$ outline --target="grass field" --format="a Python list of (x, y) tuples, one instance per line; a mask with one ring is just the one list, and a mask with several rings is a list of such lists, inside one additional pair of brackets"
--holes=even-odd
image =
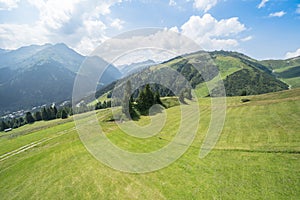
[[(133, 174), (120, 172), (112, 169), (97, 161), (86, 149), (81, 142), (75, 128), (75, 124), (71, 119), (48, 122), (41, 122), (25, 126), (6, 134), (1, 133), (0, 142), (0, 199), (299, 199), (300, 195), (300, 89), (256, 96), (242, 97), (252, 100), (246, 103), (240, 103), (241, 97), (235, 97), (227, 98), (227, 115), (223, 131), (215, 148), (205, 159), (199, 159), (199, 151), (209, 125), (210, 117), (210, 98), (199, 99), (200, 104), (201, 118), (199, 129), (196, 138), (185, 154), (172, 164), (161, 170), (144, 174)], [(134, 152), (149, 152), (159, 149), (169, 143), (175, 135), (180, 122), (180, 110), (177, 106), (167, 109), (167, 121), (161, 132), (154, 136), (147, 139), (141, 139), (129, 136), (122, 132), (115, 123), (106, 121), (110, 116), (110, 109), (97, 111), (98, 121), (108, 138), (119, 147)], [(146, 125), (149, 121), (148, 117), (142, 117), (138, 123)], [(81, 118), (88, 123), (90, 114), (82, 114)]]

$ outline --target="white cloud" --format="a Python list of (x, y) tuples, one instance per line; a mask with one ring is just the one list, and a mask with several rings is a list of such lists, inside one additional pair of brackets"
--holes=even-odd
[(169, 2), (169, 6), (176, 6), (178, 4), (174, 1), (176, 0), (170, 0)]
[(235, 36), (242, 32), (246, 29), (244, 25), (240, 23), (237, 17), (227, 19), (217, 20), (209, 14), (205, 14), (203, 17), (197, 16), (191, 16), (189, 20), (181, 26), (181, 33), (192, 39), (198, 43), (201, 47), (207, 50), (224, 49), (231, 49), (239, 44)]
[(248, 36), (246, 37), (241, 39), (242, 42), (244, 42), (252, 40), (254, 38), (252, 36)]
[(300, 4), (297, 5), (296, 13), (299, 14), (300, 14)]
[(286, 59), (290, 58), (294, 58), (295, 57), (300, 56), (300, 48), (298, 49), (294, 52), (287, 52), (285, 56)]
[(201, 10), (205, 12), (209, 11), (209, 10), (217, 4), (218, 0), (194, 0), (194, 5), (193, 3), (194, 8), (199, 9), (197, 10)]
[(178, 33), (179, 33), (178, 27), (176, 26), (173, 27), (168, 30)]
[(123, 29), (123, 24), (126, 23), (118, 18), (114, 20), (113, 20), (111, 24), (110, 23), (111, 27), (115, 28), (119, 30)]
[[(107, 38), (106, 33), (106, 29), (112, 26), (119, 29), (122, 28), (123, 21), (119, 19), (110, 22), (106, 20), (109, 24), (105, 24), (106, 16), (110, 13), (110, 9), (114, 4), (122, 2), (122, 0), (108, 0), (96, 1), (74, 0), (70, 1), (52, 0), (27, 0), (29, 4), (35, 7), (39, 12), (39, 18), (29, 24), (0, 24), (0, 44), (1, 48), (13, 49), (22, 46), (32, 44), (42, 44), (47, 42), (52, 43), (63, 42), (83, 54), (88, 54), (98, 46), (103, 41)], [(13, 2), (12, 0), (8, 1), (4, 2)], [(0, 0), (1, 3), (5, 1)]]
[(287, 13), (283, 11), (278, 11), (280, 12), (271, 13), (270, 12), (269, 17), (281, 17), (285, 15)]
[[(151, 28), (149, 29), (145, 29), (141, 31), (137, 31), (127, 32), (119, 37), (109, 39), (96, 50), (92, 55), (97, 55), (103, 58), (109, 62), (114, 62), (114, 64), (119, 65), (127, 63), (137, 62), (144, 61), (150, 59), (157, 61), (163, 61), (182, 54), (189, 53), (197, 51), (201, 49), (195, 42), (173, 31), (166, 29), (159, 29)], [(121, 59), (120, 55), (124, 55)], [(131, 56), (125, 56), (129, 54)]]
[(260, 4), (258, 6), (259, 9), (265, 7), (265, 4), (270, 0), (262, 0)]
[(22, 25), (12, 24), (0, 24), (0, 46), (6, 48), (13, 49), (17, 48), (21, 46), (35, 44), (43, 44), (50, 41), (49, 40), (47, 36), (48, 32), (45, 28), (44, 28), (40, 26)]
[(18, 4), (20, 0), (0, 0), (0, 10), (10, 10), (14, 9), (18, 7)]
[(68, 22), (71, 18), (75, 11), (76, 5), (81, 1), (79, 0), (68, 1), (52, 0), (47, 1), (45, 0), (28, 0), (28, 2), (36, 7), (39, 11), (40, 16), (39, 23), (40, 23), (48, 27), (53, 29), (57, 29), (62, 27), (64, 23)]

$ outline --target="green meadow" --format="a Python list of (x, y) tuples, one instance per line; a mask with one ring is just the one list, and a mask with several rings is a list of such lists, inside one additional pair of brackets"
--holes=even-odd
[[(38, 122), (0, 135), (0, 199), (299, 199), (300, 195), (300, 88), (292, 90), (255, 96), (239, 97), (227, 97), (227, 114), (222, 133), (214, 149), (205, 158), (199, 159), (200, 148), (204, 140), (210, 122), (211, 104), (210, 98), (199, 98), (200, 118), (199, 128), (195, 139), (184, 155), (167, 167), (157, 171), (142, 174), (126, 173), (114, 170), (98, 161), (90, 154), (80, 140), (72, 118), (47, 122)], [(162, 130), (154, 136), (146, 139), (136, 138), (128, 135), (121, 130), (116, 122), (110, 121), (111, 115), (110, 109), (102, 110), (97, 110), (96, 114), (103, 131), (110, 140), (117, 146), (128, 151), (142, 153), (158, 150), (172, 141), (180, 124), (180, 106), (175, 106), (166, 110), (166, 123)], [(90, 113), (80, 114), (80, 120), (88, 125)], [(150, 121), (148, 117), (142, 117), (137, 123), (141, 125), (147, 125)], [(191, 106), (197, 103), (193, 100), (182, 106)], [(251, 101), (244, 103), (240, 102), (243, 97)], [(170, 100), (165, 101), (171, 104)]]

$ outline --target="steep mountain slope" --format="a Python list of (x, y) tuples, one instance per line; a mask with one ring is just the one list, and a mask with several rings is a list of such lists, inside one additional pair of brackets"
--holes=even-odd
[(3, 68), (8, 67), (12, 69), (22, 68), (23, 67), (22, 62), (27, 59), (31, 57), (40, 51), (47, 48), (51, 46), (51, 44), (45, 44), (45, 45), (38, 46), (40, 45), (33, 45), (22, 47), (16, 50), (8, 51), (4, 51), (4, 52), (0, 54), (0, 68)]
[[(176, 57), (159, 65), (154, 66), (149, 69), (145, 69), (139, 73), (131, 75), (127, 80), (133, 80), (133, 78), (139, 76), (139, 79), (148, 80), (148, 77), (156, 71), (168, 67), (172, 68), (184, 76), (189, 81), (191, 86), (195, 89), (197, 95), (203, 97), (212, 95), (217, 97), (220, 90), (220, 83), (217, 82), (216, 76), (220, 73), (220, 75), (225, 87), (226, 96), (254, 95), (285, 90), (289, 88), (287, 84), (278, 79), (276, 75), (272, 74), (272, 70), (267, 67), (260, 62), (240, 53), (234, 52), (219, 51), (207, 52), (200, 51), (195, 53)], [(174, 88), (180, 88), (179, 80), (173, 77), (168, 77), (164, 76), (163, 79), (168, 79)], [(165, 88), (161, 88), (159, 89), (161, 96), (169, 94), (171, 92), (166, 92)], [(207, 88), (207, 82), (214, 87), (210, 93)], [(96, 97), (108, 91), (107, 89), (104, 89), (105, 92), (98, 91)], [(196, 64), (200, 67), (200, 74), (195, 68)]]
[(51, 58), (52, 60), (62, 64), (66, 68), (75, 73), (78, 71), (81, 64), (85, 58), (85, 57), (79, 54), (69, 47), (62, 43), (58, 44), (56, 44), (42, 50), (38, 52), (29, 58), (23, 61), (22, 64), (22, 68), (26, 67), (27, 68), (32, 66), (39, 62), (42, 62)]
[[(288, 85), (277, 79), (272, 75), (272, 71), (268, 68), (257, 61), (242, 54), (233, 52), (229, 52), (225, 53), (221, 51), (211, 53), (214, 60), (219, 69), (222, 76), (227, 96), (252, 95), (260, 94), (279, 91), (288, 89)], [(231, 66), (231, 70), (235, 65), (235, 70), (231, 71), (226, 66), (226, 64), (219, 62), (219, 60), (225, 59), (229, 60), (228, 66)], [(218, 90), (218, 86), (211, 92), (213, 93)], [(226, 70), (227, 72), (225, 77)]]
[[(228, 96), (253, 95), (284, 90), (288, 89), (288, 85), (277, 79), (272, 75), (272, 71), (268, 68), (257, 61), (245, 55), (236, 52), (214, 51), (207, 54), (202, 52), (198, 52), (187, 55), (183, 58), (179, 57), (168, 62), (164, 64), (175, 69), (186, 77), (194, 88), (198, 91), (199, 96), (205, 96), (210, 95), (206, 86), (206, 82), (209, 82), (215, 85), (211, 95), (215, 95), (221, 89), (215, 79), (219, 71), (223, 80), (227, 97)], [(199, 73), (194, 69), (193, 64), (197, 64), (197, 62), (203, 62), (203, 57), (205, 54), (211, 58), (206, 61), (207, 63), (201, 66), (203, 72)], [(214, 65), (218, 68), (210, 67), (208, 66), (211, 61), (211, 65)], [(206, 77), (205, 81), (200, 77)]]
[(62, 101), (71, 96), (72, 88), (74, 79), (76, 74), (67, 69), (61, 64), (52, 60), (46, 62), (41, 65), (37, 64), (30, 68), (22, 70), (20, 70), (15, 74), (13, 79), (7, 82), (0, 86), (0, 92), (1, 96), (0, 107), (5, 108), (9, 110), (27, 108), (33, 107), (37, 105), (48, 104), (52, 102), (57, 102)]
[[(74, 81), (82, 62), (88, 58), (94, 62), (89, 62), (89, 65), (91, 65), (96, 69), (99, 63), (104, 63), (102, 59), (97, 57), (93, 58), (82, 56), (64, 44), (58, 44), (54, 45), (48, 44), (40, 46), (34, 45), (22, 48), (12, 51), (4, 51), (0, 56), (0, 95), (1, 99), (0, 104), (0, 114), (6, 111), (14, 111), (21, 108), (24, 109), (29, 109), (35, 106), (68, 100), (71, 98)], [(121, 74), (116, 67), (110, 64), (99, 83), (102, 86), (106, 85), (120, 78)]]

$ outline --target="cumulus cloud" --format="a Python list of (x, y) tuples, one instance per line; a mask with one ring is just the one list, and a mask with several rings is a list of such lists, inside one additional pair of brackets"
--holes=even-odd
[(265, 4), (270, 0), (262, 0), (260, 4), (258, 6), (259, 9), (265, 7)]
[(18, 4), (20, 0), (0, 0), (0, 10), (10, 10), (14, 9), (18, 7)]
[[(100, 45), (92, 55), (97, 55), (103, 58), (109, 62), (113, 62), (117, 65), (128, 63), (144, 61), (150, 59), (157, 61), (163, 61), (182, 54), (194, 52), (200, 50), (200, 47), (193, 41), (187, 38), (176, 32), (166, 29), (162, 29), (151, 28), (138, 31), (128, 32), (120, 36), (106, 40), (101, 46)], [(121, 58), (120, 55), (124, 55)], [(114, 59), (119, 58), (116, 60)]]
[(209, 11), (209, 10), (217, 4), (218, 0), (195, 0), (193, 5), (194, 7), (195, 8), (199, 10), (201, 10), (205, 12)]
[(39, 23), (40, 23), (50, 28), (55, 29), (61, 28), (63, 24), (70, 20), (70, 19), (74, 13), (75, 9), (75, 7), (79, 2), (79, 0), (67, 1), (50, 0), (48, 1), (32, 0), (28, 0), (29, 3), (36, 7), (39, 11), (40, 16)]
[(14, 24), (0, 24), (0, 38), (1, 36), (0, 45), (3, 47), (7, 47), (11, 49), (13, 49), (24, 45), (39, 44), (43, 44), (49, 41), (47, 36), (48, 32), (44, 27), (38, 26), (31, 26), (26, 24), (22, 25)]
[[(109, 15), (111, 6), (123, 0), (81, 1), (77, 0), (64, 2), (56, 0), (28, 0), (39, 12), (39, 18), (29, 24), (0, 24), (0, 46), (3, 48), (13, 49), (24, 45), (63, 42), (80, 53), (87, 55), (93, 51), (99, 44), (108, 39), (107, 34), (111, 28), (122, 29), (125, 22), (118, 18), (112, 20)], [(202, 16), (193, 16), (180, 27), (173, 27), (167, 30), (177, 34), (182, 34), (190, 38), (206, 50), (223, 49), (231, 49), (237, 46), (242, 39), (238, 39), (240, 33), (246, 29), (237, 17), (226, 19), (218, 20), (209, 14), (205, 14)], [(167, 32), (161, 32), (154, 33), (143, 39), (136, 37), (140, 40), (133, 40), (136, 42), (131, 44), (129, 42), (125, 43), (120, 40), (115, 45), (125, 44), (123, 45), (136, 45), (140, 41), (151, 46), (153, 44), (161, 43), (161, 48), (172, 50), (175, 42), (179, 47), (186, 44), (180, 43), (177, 38)], [(206, 1), (213, 5), (214, 1)], [(204, 10), (210, 9), (207, 5)]]
[(118, 18), (114, 20), (113, 20), (110, 25), (112, 25), (110, 26), (119, 30), (121, 30), (123, 28), (123, 24), (126, 23), (124, 21)]
[(295, 57), (300, 56), (300, 48), (295, 51), (293, 52), (287, 52), (285, 56), (286, 59), (290, 58), (294, 58)]
[(207, 50), (224, 49), (230, 49), (234, 47), (238, 46), (238, 42), (235, 37), (246, 29), (244, 24), (240, 23), (237, 17), (226, 19), (219, 20), (219, 21), (209, 14), (206, 14), (201, 17), (199, 16), (191, 16), (189, 20), (181, 26), (181, 33), (192, 39), (198, 43), (201, 47)]
[[(106, 39), (106, 30), (108, 27), (113, 27), (118, 29), (122, 28), (123, 21), (119, 19), (112, 20), (111, 24), (106, 24), (105, 17), (110, 13), (110, 9), (114, 4), (122, 2), (122, 0), (85, 1), (79, 0), (66, 1), (56, 0), (27, 0), (29, 4), (35, 7), (39, 13), (39, 18), (35, 21), (28, 24), (0, 24), (0, 44), (2, 48), (12, 49), (31, 44), (42, 44), (46, 42), (55, 43), (63, 41), (68, 45), (83, 54), (88, 54), (97, 47), (100, 43)], [(0, 2), (17, 2), (19, 1), (5, 0), (0, 0)]]
[(178, 27), (176, 26), (173, 27), (168, 30), (178, 33), (179, 33)]
[(285, 15), (287, 13), (283, 11), (278, 11), (280, 12), (271, 13), (270, 12), (269, 17), (281, 17)]
[(178, 4), (174, 1), (176, 0), (170, 0), (169, 3), (170, 6), (176, 6)]

